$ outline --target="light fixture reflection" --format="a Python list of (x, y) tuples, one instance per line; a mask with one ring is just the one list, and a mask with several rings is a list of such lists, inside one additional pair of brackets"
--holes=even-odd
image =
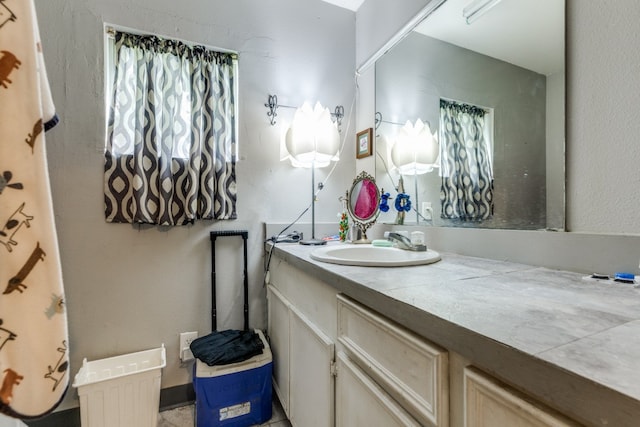
[(418, 118), (414, 126), (409, 120), (399, 132), (391, 151), (391, 160), (401, 175), (418, 175), (430, 172), (435, 168), (439, 166), (439, 147), (436, 136), (432, 134), (429, 125), (424, 123)]

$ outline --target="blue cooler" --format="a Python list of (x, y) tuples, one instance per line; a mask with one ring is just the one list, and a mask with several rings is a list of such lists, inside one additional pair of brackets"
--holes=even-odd
[(265, 423), (272, 418), (272, 354), (268, 343), (261, 330), (256, 330), (264, 345), (263, 353), (255, 356), (245, 361), (226, 365), (209, 366), (197, 359), (194, 367), (194, 387), (196, 396), (195, 415), (197, 427), (231, 426), (242, 427)]

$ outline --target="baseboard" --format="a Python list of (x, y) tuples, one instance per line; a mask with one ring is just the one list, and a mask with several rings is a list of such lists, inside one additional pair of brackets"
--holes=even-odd
[[(195, 401), (195, 392), (191, 383), (162, 389), (160, 395), (160, 402), (159, 406), (161, 411), (191, 404)], [(24, 421), (29, 427), (58, 427), (62, 426), (69, 427), (81, 427), (80, 407), (70, 409), (51, 413), (51, 414), (40, 419)]]
[(54, 412), (42, 418), (35, 420), (25, 420), (24, 423), (31, 427), (54, 427), (58, 426), (73, 427), (81, 427), (80, 411), (79, 407), (76, 408), (55, 412)]
[(194, 403), (196, 399), (195, 391), (192, 383), (187, 384), (181, 385), (163, 389), (161, 390), (160, 399), (160, 411), (168, 410), (174, 408)]

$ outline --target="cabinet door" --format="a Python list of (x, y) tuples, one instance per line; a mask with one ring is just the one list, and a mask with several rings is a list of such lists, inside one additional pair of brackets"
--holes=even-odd
[(290, 319), (289, 308), (290, 304), (284, 298), (273, 286), (268, 285), (267, 289), (268, 309), (268, 332), (273, 360), (273, 387), (278, 397), (287, 416), (290, 416), (289, 391), (289, 379), (290, 364), (289, 359)]
[(294, 427), (329, 427), (334, 425), (334, 379), (331, 369), (334, 357), (334, 345), (332, 341), (303, 315), (292, 306), (289, 311), (290, 317), (290, 411), (289, 419)]
[(336, 401), (336, 427), (373, 426), (397, 427), (406, 426), (416, 426), (420, 425), (379, 386), (365, 374), (353, 363), (349, 359), (345, 353), (339, 352), (337, 358)]
[(536, 403), (531, 399), (487, 376), (474, 368), (467, 367), (464, 371), (465, 405), (465, 427), (485, 427), (502, 426), (525, 427), (560, 427), (577, 426), (580, 425)]

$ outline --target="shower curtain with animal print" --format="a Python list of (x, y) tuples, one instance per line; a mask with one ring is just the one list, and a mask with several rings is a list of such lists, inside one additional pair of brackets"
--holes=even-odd
[(63, 287), (46, 158), (44, 131), (55, 125), (57, 121), (50, 94), (42, 54), (33, 0), (0, 0), (0, 412), (12, 417), (25, 419), (43, 416), (54, 409), (63, 398), (69, 383), (68, 336)]

